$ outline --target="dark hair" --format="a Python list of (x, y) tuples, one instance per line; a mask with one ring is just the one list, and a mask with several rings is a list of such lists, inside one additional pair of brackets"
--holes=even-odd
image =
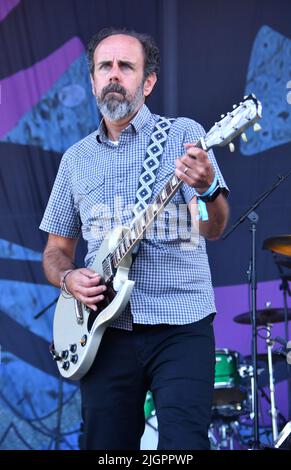
[(111, 28), (104, 28), (92, 37), (88, 45), (87, 50), (87, 60), (90, 73), (93, 75), (94, 71), (94, 61), (93, 57), (96, 49), (100, 42), (106, 38), (115, 35), (122, 34), (136, 38), (141, 44), (143, 49), (144, 59), (144, 79), (148, 78), (148, 76), (155, 72), (158, 76), (159, 71), (160, 59), (160, 55), (159, 50), (154, 40), (150, 35), (136, 32), (132, 30)]

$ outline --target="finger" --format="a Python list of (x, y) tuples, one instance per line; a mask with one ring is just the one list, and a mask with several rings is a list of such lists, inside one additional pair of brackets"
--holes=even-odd
[(99, 274), (95, 271), (94, 271), (89, 268), (81, 268), (79, 271), (81, 274), (89, 278), (93, 278), (99, 276), (101, 275)]
[(192, 158), (197, 159), (201, 161), (207, 159), (208, 159), (208, 157), (207, 153), (203, 150), (196, 147), (191, 147), (187, 149), (187, 155)]
[(186, 149), (188, 148), (195, 147), (197, 143), (198, 142), (193, 142), (195, 143), (185, 143), (183, 144)]
[(176, 166), (175, 172), (176, 176), (182, 180), (187, 184), (190, 186), (195, 186), (195, 184), (193, 184), (193, 178), (189, 176), (190, 175), (184, 173), (184, 171), (182, 171), (178, 168)]
[(78, 300), (79, 300), (90, 308), (96, 311), (97, 310), (96, 305), (97, 304), (103, 301), (105, 297), (103, 296), (105, 295), (98, 295), (100, 296), (90, 297), (80, 296)]
[(104, 285), (101, 285), (97, 286), (96, 288), (96, 286), (79, 290), (80, 294), (87, 297), (91, 297), (99, 295), (103, 293), (107, 290), (107, 287)]
[(98, 285), (102, 282), (102, 279), (100, 275), (90, 278), (85, 276), (80, 277), (78, 280), (78, 285), (87, 288), (91, 287), (95, 287)]
[(182, 172), (186, 174), (187, 173), (188, 177), (190, 174), (192, 178), (197, 176), (197, 163), (194, 162), (191, 158), (187, 156), (184, 156), (182, 157), (176, 161), (176, 167)]

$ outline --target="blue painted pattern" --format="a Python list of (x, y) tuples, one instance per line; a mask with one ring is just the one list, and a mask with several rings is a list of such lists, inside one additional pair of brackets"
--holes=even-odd
[(255, 93), (258, 98), (262, 103), (263, 107), (263, 117), (260, 123), (262, 130), (256, 134), (247, 130), (248, 142), (241, 141), (241, 152), (245, 155), (253, 155), (271, 148), (287, 143), (291, 141), (291, 106), (287, 99), (288, 90), (287, 85), (291, 77), (291, 40), (267, 26), (262, 26), (257, 35), (253, 47), (247, 76), (247, 80), (245, 94)]

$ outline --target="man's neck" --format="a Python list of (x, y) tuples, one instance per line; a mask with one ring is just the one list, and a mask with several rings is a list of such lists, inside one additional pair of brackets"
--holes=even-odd
[(104, 120), (105, 126), (107, 130), (107, 138), (113, 141), (118, 141), (121, 133), (129, 124), (135, 115), (139, 112), (140, 108), (139, 109), (135, 111), (135, 112), (123, 119), (115, 121), (108, 120), (108, 119), (104, 117)]

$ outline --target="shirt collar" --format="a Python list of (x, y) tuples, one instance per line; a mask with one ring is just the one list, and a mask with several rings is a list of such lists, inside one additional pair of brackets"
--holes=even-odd
[[(139, 110), (138, 112), (133, 118), (130, 122), (128, 126), (124, 130), (132, 128), (136, 133), (140, 131), (148, 122), (151, 117), (151, 113), (147, 106), (144, 103), (143, 105)], [(98, 143), (102, 143), (108, 141), (105, 128), (104, 120), (102, 117), (102, 119), (97, 130), (96, 137)]]

